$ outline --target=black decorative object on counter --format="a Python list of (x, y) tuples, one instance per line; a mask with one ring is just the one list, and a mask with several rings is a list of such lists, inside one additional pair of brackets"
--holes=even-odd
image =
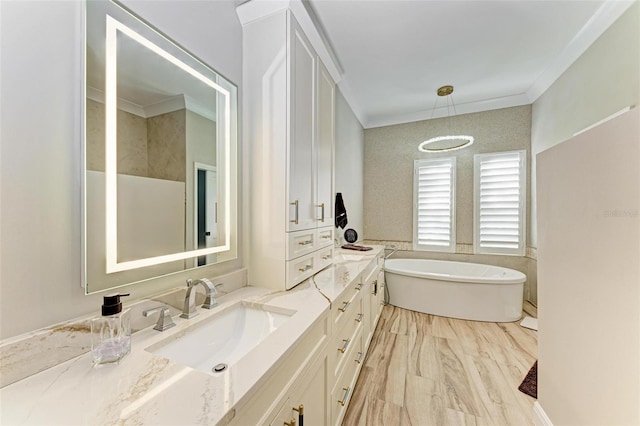
[(345, 240), (349, 243), (353, 243), (357, 241), (358, 237), (358, 236), (357, 232), (353, 229), (349, 228), (351, 229), (347, 229), (344, 233), (344, 236)]

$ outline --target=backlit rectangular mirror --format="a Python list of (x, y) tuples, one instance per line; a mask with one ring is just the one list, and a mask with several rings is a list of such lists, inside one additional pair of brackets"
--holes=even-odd
[(99, 291), (236, 258), (237, 149), (237, 88), (205, 64), (119, 4), (106, 0), (86, 1), (85, 13), (86, 44), (85, 151), (85, 288), (87, 293)]

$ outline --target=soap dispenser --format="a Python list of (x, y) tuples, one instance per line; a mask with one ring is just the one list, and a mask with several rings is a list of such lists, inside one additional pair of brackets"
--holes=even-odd
[(91, 320), (91, 335), (93, 362), (94, 366), (117, 363), (126, 355), (130, 352), (131, 344), (131, 325), (129, 309), (123, 310), (120, 298), (130, 294), (117, 294), (113, 295), (103, 296), (102, 315)]

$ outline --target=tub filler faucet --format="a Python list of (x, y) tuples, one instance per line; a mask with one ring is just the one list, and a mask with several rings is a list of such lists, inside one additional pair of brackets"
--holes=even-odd
[(195, 293), (194, 288), (199, 284), (203, 285), (205, 289), (205, 300), (202, 306), (205, 309), (211, 309), (218, 304), (214, 297), (218, 294), (217, 288), (223, 285), (222, 283), (215, 285), (207, 278), (193, 280), (191, 279), (187, 279), (187, 289), (185, 297), (183, 312), (179, 317), (188, 319), (198, 315), (195, 304)]

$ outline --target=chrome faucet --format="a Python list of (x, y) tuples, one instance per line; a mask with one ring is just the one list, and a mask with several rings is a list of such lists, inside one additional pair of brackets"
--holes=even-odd
[(395, 245), (386, 245), (385, 248), (385, 250), (390, 250), (392, 251), (388, 254), (384, 256), (385, 261), (387, 259), (388, 259), (397, 252), (399, 251), (399, 247), (398, 249)]
[(164, 331), (170, 328), (176, 326), (171, 317), (170, 310), (168, 306), (158, 306), (158, 307), (146, 310), (142, 312), (143, 317), (147, 317), (155, 313), (159, 313), (159, 317), (154, 329), (160, 331)]
[(215, 300), (215, 297), (218, 293), (216, 289), (224, 284), (221, 284), (214, 285), (208, 278), (196, 279), (198, 280), (187, 279), (187, 288), (183, 311), (180, 317), (189, 319), (192, 318), (198, 314), (195, 304), (195, 293), (193, 290), (198, 284), (202, 284), (205, 288), (205, 300), (201, 308), (211, 309), (218, 304)]

